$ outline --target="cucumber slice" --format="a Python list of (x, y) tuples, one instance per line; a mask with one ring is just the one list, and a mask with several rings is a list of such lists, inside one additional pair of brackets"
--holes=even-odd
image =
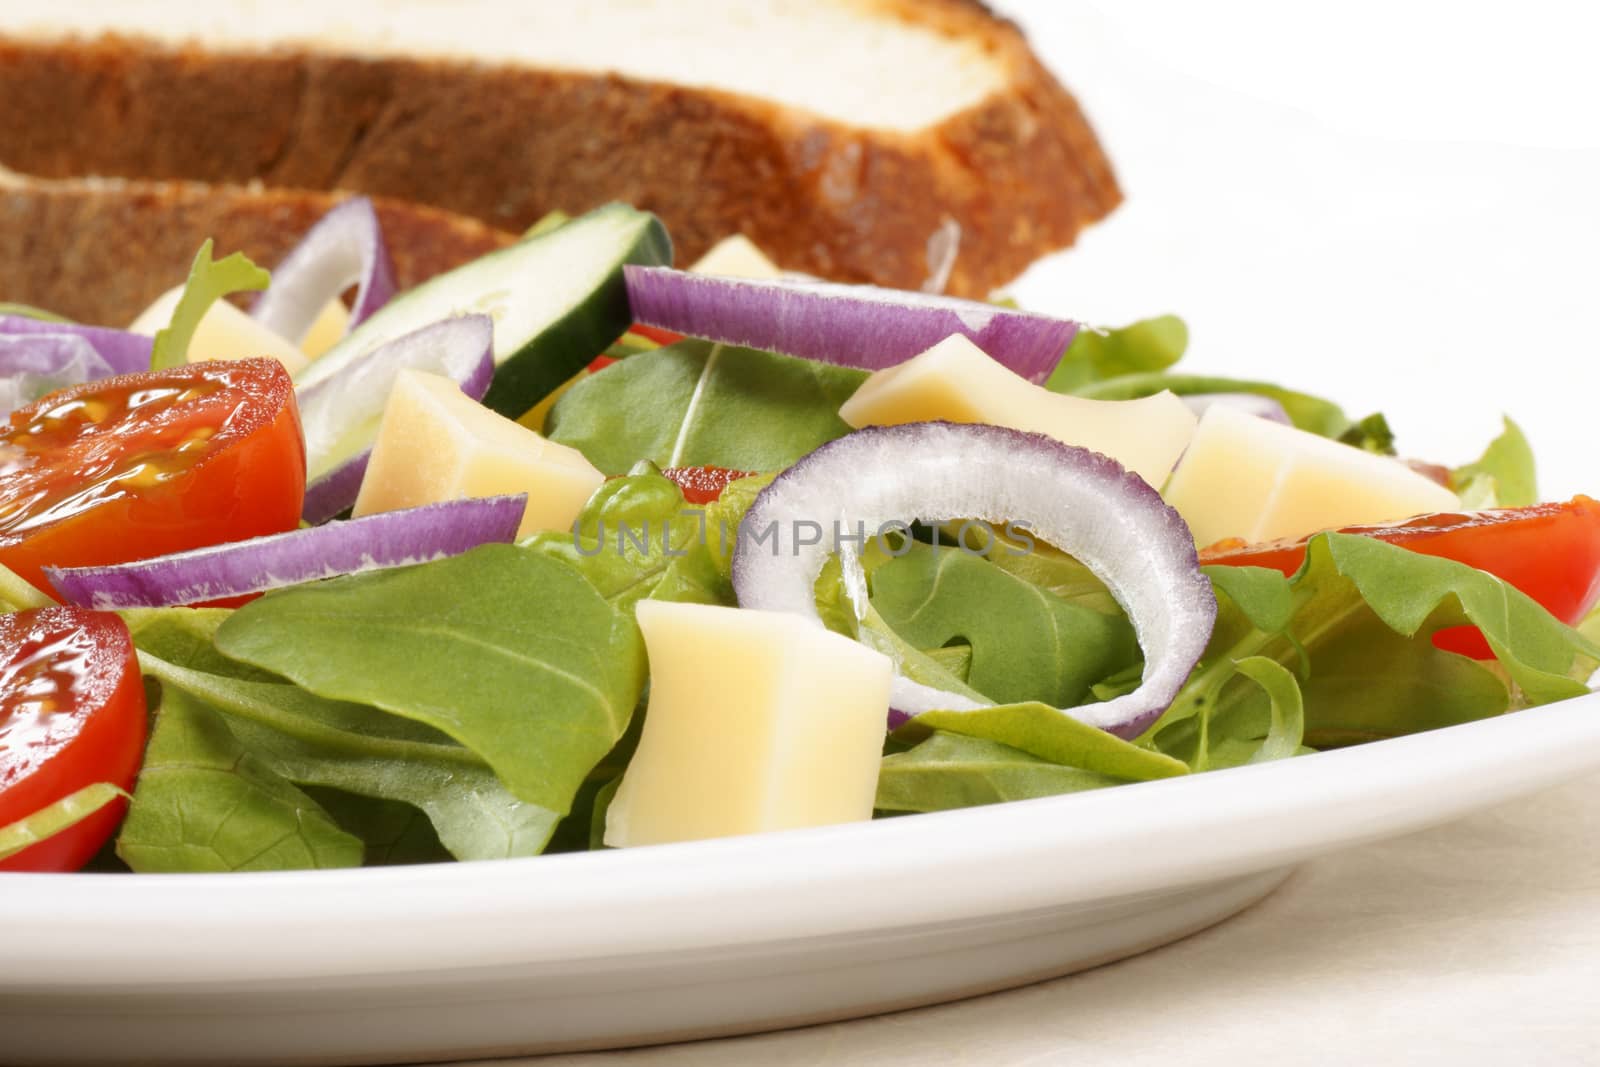
[(627, 330), (631, 320), (621, 269), (624, 264), (671, 264), (671, 245), (665, 229), (654, 216), (622, 204), (608, 204), (559, 227), (480, 258), (400, 294), (305, 369), (295, 381), (302, 390), (326, 381), (381, 344), (453, 315), (475, 312), (490, 314), (494, 322), (495, 377), (483, 403), (515, 419), (589, 363)]

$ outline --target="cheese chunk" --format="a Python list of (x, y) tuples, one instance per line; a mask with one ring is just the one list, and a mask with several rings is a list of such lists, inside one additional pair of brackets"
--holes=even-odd
[(461, 498), (528, 493), (528, 501), (518, 533), (519, 539), (541, 530), (569, 530), (581, 507), (606, 478), (575, 449), (555, 443), (470, 399), (448, 377), (412, 370), (400, 371), (386, 405), (374, 447), (352, 514), (357, 516)]
[(348, 330), (351, 316), (349, 311), (339, 299), (332, 299), (321, 311), (297, 344), (308, 360), (313, 360), (324, 353), (340, 340)]
[(1460, 505), (1454, 493), (1397, 461), (1222, 405), (1213, 405), (1201, 419), (1191, 445), (1170, 482), (1164, 497), (1187, 521), (1201, 547), (1233, 536), (1252, 543), (1283, 538), (1300, 538), (1318, 531), (1350, 525), (1385, 522), (1425, 513), (1456, 510)]
[(767, 280), (774, 280), (782, 277), (782, 271), (755, 244), (742, 234), (735, 234), (720, 241), (687, 269), (692, 273)]
[(886, 724), (893, 665), (884, 655), (791, 614), (646, 600), (637, 605), (637, 619), (647, 647), (652, 680), (641, 740), (606, 815), (605, 844), (619, 848), (871, 819)]
[[(266, 356), (277, 359), (291, 375), (299, 373), (311, 360), (291, 342), (263, 326), (225, 299), (214, 302), (201, 319), (190, 343), (185, 359), (191, 363), (214, 359), (240, 359)], [(129, 325), (130, 332), (151, 336), (168, 326), (183, 292), (183, 286), (178, 286), (159, 297)]]
[(981, 423), (1040, 433), (1111, 457), (1155, 487), (1161, 487), (1189, 442), (1197, 417), (1170, 391), (1131, 401), (1099, 401), (1059, 394), (1031, 383), (988, 356), (964, 335), (953, 335), (909, 361), (873, 374), (839, 411), (842, 419), (854, 427), (940, 420), (962, 423)]

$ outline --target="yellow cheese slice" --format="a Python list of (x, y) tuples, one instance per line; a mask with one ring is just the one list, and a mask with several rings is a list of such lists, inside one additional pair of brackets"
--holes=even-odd
[(1350, 525), (1385, 522), (1421, 514), (1459, 509), (1460, 502), (1452, 492), (1400, 462), (1222, 405), (1213, 405), (1204, 413), (1189, 448), (1163, 495), (1187, 522), (1201, 547), (1232, 536), (1250, 542), (1303, 537), (1318, 531)]
[(967, 337), (954, 334), (909, 361), (873, 374), (840, 409), (841, 419), (855, 427), (938, 420), (996, 425), (1038, 433), (1110, 456), (1154, 486), (1161, 487), (1192, 436), (1197, 418), (1181, 400), (1169, 392), (1131, 401), (1099, 401), (1059, 394), (1031, 383), (988, 356)]
[(350, 313), (341, 300), (333, 299), (323, 308), (299, 342), (299, 347), (308, 359), (313, 360), (324, 353), (340, 340), (349, 329)]
[(748, 238), (741, 234), (735, 234), (720, 241), (688, 268), (689, 272), (730, 277), (771, 280), (780, 278), (783, 272)]
[(357, 516), (463, 498), (527, 492), (528, 502), (518, 534), (519, 539), (541, 530), (569, 530), (581, 507), (606, 478), (575, 449), (557, 444), (470, 399), (447, 377), (413, 370), (400, 371), (388, 400), (352, 515)]
[(641, 739), (607, 813), (604, 843), (619, 848), (871, 819), (893, 669), (888, 657), (791, 614), (646, 600), (637, 605), (637, 619), (647, 647), (652, 681)]
[[(212, 359), (275, 358), (294, 376), (309, 363), (308, 357), (291, 342), (261, 325), (225, 299), (213, 303), (199, 322), (186, 355), (187, 362), (193, 363)], [(152, 336), (169, 325), (174, 311), (183, 293), (183, 286), (179, 286), (158, 297), (129, 327), (130, 332)]]

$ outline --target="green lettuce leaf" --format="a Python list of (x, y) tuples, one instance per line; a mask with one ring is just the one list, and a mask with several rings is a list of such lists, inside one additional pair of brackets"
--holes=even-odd
[(1074, 393), (1091, 384), (1126, 375), (1164, 371), (1182, 357), (1188, 345), (1188, 330), (1184, 321), (1173, 314), (1139, 321), (1121, 328), (1105, 331), (1081, 328), (1046, 384), (1047, 388), (1060, 393)]
[(927, 812), (985, 805), (1089, 790), (1124, 784), (1126, 780), (1052, 762), (994, 741), (937, 731), (906, 752), (891, 754), (882, 760), (874, 808), (890, 812)]
[(577, 448), (605, 474), (621, 474), (643, 458), (664, 467), (712, 465), (742, 470), (781, 470), (822, 444), (851, 432), (837, 411), (867, 377), (867, 372), (755, 350), (699, 341), (689, 341), (632, 356), (573, 385), (552, 408), (545, 426), (549, 439)]
[(896, 730), (895, 737), (902, 741), (915, 741), (933, 730), (996, 742), (1051, 762), (1127, 781), (1139, 781), (1183, 775), (1190, 771), (1184, 763), (1164, 753), (1123, 740), (1100, 729), (1081, 722), (1052, 707), (1035, 701), (988, 707), (969, 711), (928, 711)]
[(1520, 507), (1534, 504), (1539, 501), (1535, 461), (1532, 449), (1520, 427), (1508, 417), (1503, 417), (1503, 430), (1487, 447), (1478, 460), (1454, 469), (1450, 475), (1450, 487), (1462, 500), (1463, 506), (1469, 508)]
[(349, 793), (325, 787), (303, 786), (303, 791), (323, 808), (341, 829), (362, 841), (364, 850), (363, 866), (387, 866), (447, 862), (453, 856), (443, 845), (427, 814), (410, 804)]
[(1264, 396), (1277, 400), (1296, 427), (1327, 437), (1339, 439), (1357, 426), (1336, 403), (1265, 382), (1209, 376), (1163, 373), (1142, 373), (1126, 375), (1086, 385), (1074, 391), (1077, 395), (1104, 400), (1122, 400), (1135, 399), (1167, 390), (1181, 396), (1207, 393), (1240, 392)]
[(181, 872), (302, 869), (357, 866), (363, 861), (363, 842), (344, 831), (314, 801), (255, 757), (235, 738), (222, 716), (183, 692), (163, 687), (154, 729), (130, 808), (118, 838), (117, 854), (134, 872)]
[(373, 706), (439, 730), (481, 756), (518, 798), (564, 814), (589, 772), (616, 744), (630, 720), (645, 681), (644, 647), (631, 613), (611, 605), (574, 569), (537, 552), (515, 546), (489, 545), (460, 556), (415, 567), (365, 573), (270, 593), (240, 608), (217, 629), (216, 645), (223, 654), (284, 676), (320, 698)]
[(4, 860), (71, 827), (119, 798), (129, 795), (112, 783), (100, 782), (82, 788), (56, 802), (17, 821), (0, 827), (0, 860)]
[(180, 299), (174, 311), (171, 323), (155, 335), (152, 349), (151, 370), (161, 370), (181, 365), (186, 361), (189, 347), (200, 321), (216, 301), (236, 292), (265, 290), (270, 282), (270, 274), (253, 263), (241, 253), (234, 253), (217, 262), (212, 260), (213, 240), (207, 239), (197, 253)]

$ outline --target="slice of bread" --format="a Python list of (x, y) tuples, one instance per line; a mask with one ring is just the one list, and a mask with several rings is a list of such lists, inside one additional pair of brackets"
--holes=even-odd
[(8, 0), (0, 16), (0, 164), (47, 177), (95, 174), (353, 190), (429, 203), (516, 232), (550, 210), (581, 211), (612, 199), (659, 213), (687, 264), (728, 233), (743, 232), (787, 270), (913, 288), (939, 272), (953, 219), (961, 234), (947, 289), (982, 296), (1113, 208), (1121, 198), (1110, 168), (1075, 101), (1035, 58), (1018, 30), (973, 0), (591, 0), (580, 2), (483, 0), (221, 0), (201, 6), (184, 0)]
[[(0, 300), (37, 306), (85, 323), (124, 327), (158, 295), (186, 278), (195, 253), (205, 239), (214, 237), (217, 257), (239, 250), (261, 265), (272, 267), (340, 197), (326, 193), (267, 190), (188, 183), (103, 180), (34, 181), (0, 170)], [(401, 287), (408, 287), (514, 240), (513, 236), (468, 219), (431, 208), (379, 199), (375, 203)]]

